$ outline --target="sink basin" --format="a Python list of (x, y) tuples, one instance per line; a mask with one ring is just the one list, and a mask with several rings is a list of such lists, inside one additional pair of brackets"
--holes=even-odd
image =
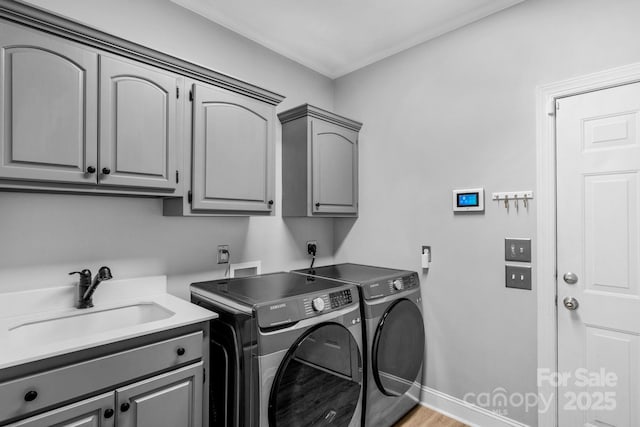
[(42, 344), (87, 336), (118, 329), (135, 326), (155, 321), (166, 319), (174, 315), (175, 313), (155, 303), (140, 303), (105, 309), (99, 309), (79, 310), (59, 316), (28, 322), (9, 328), (9, 338), (24, 343), (31, 342)]

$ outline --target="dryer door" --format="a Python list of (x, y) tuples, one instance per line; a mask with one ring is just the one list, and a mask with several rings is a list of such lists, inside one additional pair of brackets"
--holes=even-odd
[(373, 374), (377, 385), (381, 392), (389, 396), (401, 396), (407, 392), (417, 378), (423, 363), (425, 338), (423, 320), (421, 313), (415, 303), (406, 299), (400, 299), (391, 305), (382, 316), (374, 336), (372, 348), (372, 362)]
[(352, 335), (344, 326), (334, 323), (324, 323), (308, 330), (290, 349), (279, 368), (272, 387), (269, 404), (269, 427), (300, 426), (316, 426), (347, 427), (351, 423), (359, 401), (362, 387), (362, 359), (357, 343)]

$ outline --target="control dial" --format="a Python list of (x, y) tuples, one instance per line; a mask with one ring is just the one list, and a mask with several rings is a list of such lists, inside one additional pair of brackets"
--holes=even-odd
[(312, 300), (312, 306), (314, 310), (320, 312), (324, 310), (325, 306), (325, 302), (321, 297), (317, 297)]
[(393, 281), (393, 288), (398, 291), (403, 289), (403, 282), (399, 279), (397, 279)]

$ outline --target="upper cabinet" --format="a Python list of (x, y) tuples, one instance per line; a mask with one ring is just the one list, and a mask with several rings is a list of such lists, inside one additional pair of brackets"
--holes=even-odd
[(358, 133), (363, 124), (310, 105), (306, 104), (277, 115), (282, 123), (283, 153), (283, 216), (336, 217), (354, 217), (358, 215)]
[(5, 23), (0, 23), (0, 128), (1, 132), (0, 177), (9, 179), (64, 182), (84, 184), (96, 182), (95, 174), (88, 173), (87, 167), (97, 167), (97, 129), (98, 55), (94, 52), (69, 42)]
[(285, 97), (262, 88), (189, 62), (110, 35), (22, 2), (0, 0), (0, 189), (117, 194), (168, 197), (164, 212), (169, 215), (270, 215), (274, 213), (275, 153), (275, 106)]
[(177, 187), (177, 89), (182, 82), (180, 77), (162, 70), (96, 52), (71, 42), (5, 23), (0, 23), (1, 63), (0, 85), (2, 144), (0, 167), (0, 178), (33, 182), (54, 182), (98, 186), (125, 187), (129, 190), (142, 189), (163, 194), (175, 194)]
[(193, 124), (192, 200), (191, 207), (193, 211), (260, 213), (269, 214), (274, 210), (274, 192), (275, 170), (274, 141), (275, 107), (271, 105), (217, 88), (201, 84), (193, 84), (192, 120)]
[(174, 191), (178, 185), (179, 175), (176, 158), (178, 97), (181, 78), (167, 72), (127, 61), (106, 56), (100, 56), (100, 111), (99, 182), (111, 185), (153, 188)]

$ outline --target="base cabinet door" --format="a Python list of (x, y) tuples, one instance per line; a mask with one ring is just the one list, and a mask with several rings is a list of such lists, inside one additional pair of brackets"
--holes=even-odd
[(199, 363), (121, 388), (116, 391), (116, 399), (118, 415), (118, 427), (202, 427), (203, 363)]
[(114, 404), (115, 392), (110, 392), (66, 406), (11, 424), (6, 427), (115, 427)]
[(274, 209), (275, 160), (274, 147), (274, 135), (275, 107), (244, 96), (213, 87), (200, 84), (193, 84), (193, 138), (192, 209), (196, 211), (210, 211), (222, 213), (272, 214)]
[(92, 51), (70, 42), (7, 23), (1, 22), (0, 30), (0, 177), (9, 179), (84, 184), (96, 184), (97, 152), (97, 83), (98, 55)]
[(102, 55), (100, 59), (100, 162), (98, 174), (100, 184), (153, 188), (172, 191), (176, 189), (178, 181), (176, 155), (177, 133), (178, 89), (181, 78), (162, 70), (121, 59)]

